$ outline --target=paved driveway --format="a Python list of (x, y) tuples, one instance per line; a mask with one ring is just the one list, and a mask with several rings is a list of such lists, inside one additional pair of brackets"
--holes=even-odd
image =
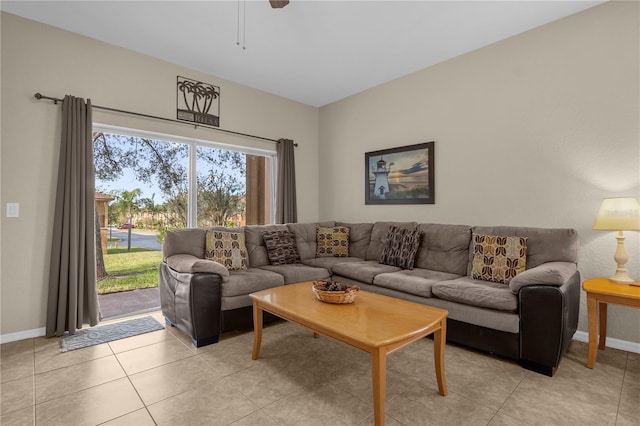
[[(153, 250), (161, 250), (162, 248), (161, 244), (158, 241), (155, 234), (152, 235), (140, 233), (137, 233), (135, 229), (132, 229), (131, 238), (131, 247), (138, 247), (145, 248)], [(120, 238), (119, 247), (127, 247), (128, 234), (128, 230), (117, 230), (113, 229), (111, 232), (111, 236), (115, 238)]]

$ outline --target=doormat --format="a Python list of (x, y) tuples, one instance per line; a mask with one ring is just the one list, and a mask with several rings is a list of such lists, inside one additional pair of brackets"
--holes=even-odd
[(116, 323), (79, 330), (73, 335), (64, 335), (62, 338), (62, 352), (69, 351), (138, 335), (150, 332), (164, 329), (164, 326), (150, 316), (134, 319)]

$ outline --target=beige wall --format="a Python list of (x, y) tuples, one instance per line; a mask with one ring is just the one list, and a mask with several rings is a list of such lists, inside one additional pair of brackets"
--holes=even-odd
[[(53, 211), (59, 147), (60, 107), (32, 98), (35, 91), (58, 98), (68, 94), (92, 99), (95, 104), (172, 118), (176, 110), (176, 76), (180, 75), (221, 86), (221, 128), (277, 139), (283, 137), (296, 140), (300, 145), (296, 151), (298, 182), (299, 217), (302, 222), (318, 220), (318, 109), (201, 73), (8, 14), (2, 13), (1, 29), (2, 99), (1, 159), (2, 253), (0, 278), (1, 292), (0, 335), (36, 330), (44, 326), (52, 219), (41, 213)], [(94, 122), (271, 150), (275, 150), (275, 144), (179, 125), (95, 111)], [(4, 207), (7, 202), (20, 202), (20, 218), (10, 219), (4, 216)]]
[[(331, 173), (320, 173), (320, 218), (353, 221), (398, 220), (479, 225), (492, 224), (549, 227), (572, 227), (580, 232), (581, 251), (579, 267), (584, 279), (611, 274), (614, 269), (615, 233), (590, 230), (602, 197), (627, 195), (640, 196), (639, 73), (639, 5), (635, 2), (607, 3), (361, 93), (322, 108), (320, 118), (321, 170), (331, 169)], [(436, 205), (393, 206), (368, 206), (364, 204), (364, 152), (430, 141), (436, 141)], [(640, 343), (640, 310), (611, 306), (608, 336)], [(639, 232), (627, 232), (626, 246), (631, 258), (628, 265), (631, 276), (640, 279)], [(579, 329), (586, 332), (586, 304), (582, 301)]]

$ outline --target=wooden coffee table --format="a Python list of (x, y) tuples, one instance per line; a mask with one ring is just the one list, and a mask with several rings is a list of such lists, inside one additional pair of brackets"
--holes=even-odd
[(304, 326), (313, 331), (315, 337), (319, 334), (327, 336), (370, 353), (372, 357), (372, 376), (375, 425), (384, 425), (386, 376), (386, 355), (408, 344), (433, 333), (434, 337), (434, 359), (439, 393), (445, 397), (447, 393), (444, 369), (444, 351), (446, 339), (446, 319), (448, 311), (373, 293), (364, 291), (359, 292), (354, 303), (341, 305), (324, 303), (316, 299), (312, 291), (312, 282), (308, 282), (277, 287), (250, 294), (253, 301), (254, 339), (252, 358), (258, 360), (261, 344), (263, 311), (267, 311), (284, 319)]

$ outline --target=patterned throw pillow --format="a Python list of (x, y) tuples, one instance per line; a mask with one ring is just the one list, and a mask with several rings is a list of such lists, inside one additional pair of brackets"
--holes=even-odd
[(383, 264), (400, 267), (404, 269), (413, 269), (415, 257), (419, 248), (421, 233), (419, 230), (414, 230), (402, 229), (392, 225), (388, 231), (379, 262)]
[(206, 231), (206, 239), (205, 258), (211, 260), (215, 261), (223, 265), (229, 270), (247, 270), (247, 256), (244, 233), (240, 232), (236, 232), (213, 230)]
[(349, 235), (350, 229), (347, 227), (318, 227), (316, 233), (316, 257), (349, 257)]
[(508, 284), (511, 279), (525, 270), (528, 237), (506, 236), (497, 236), (473, 234), (474, 254), (472, 265), (472, 278), (481, 280)]
[(300, 263), (300, 257), (298, 253), (294, 235), (291, 231), (282, 230), (276, 231), (267, 231), (262, 234), (266, 247), (269, 260), (272, 265), (278, 265)]

